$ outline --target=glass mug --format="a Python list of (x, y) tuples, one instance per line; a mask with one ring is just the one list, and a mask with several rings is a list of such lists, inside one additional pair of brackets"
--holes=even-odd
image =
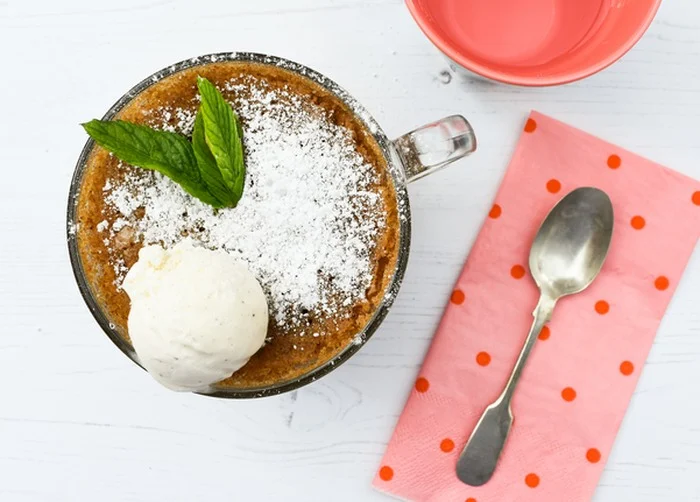
[[(330, 360), (295, 379), (255, 388), (226, 388), (213, 386), (205, 395), (226, 398), (250, 398), (274, 395), (297, 389), (322, 377), (347, 360), (360, 349), (380, 326), (395, 298), (404, 274), (409, 254), (411, 223), (407, 184), (431, 173), (473, 152), (476, 148), (476, 139), (472, 128), (466, 119), (458, 115), (450, 116), (419, 128), (394, 140), (390, 140), (369, 113), (349, 94), (334, 82), (317, 72), (295, 62), (271, 56), (253, 53), (219, 53), (191, 59), (172, 65), (150, 76), (134, 87), (113, 105), (103, 118), (111, 119), (133, 99), (150, 86), (164, 78), (190, 68), (208, 64), (232, 61), (257, 63), (280, 67), (308, 79), (333, 94), (347, 105), (374, 138), (382, 152), (395, 188), (397, 205), (400, 209), (398, 259), (391, 279), (380, 304), (369, 321), (355, 338), (360, 343), (352, 342)], [(69, 253), (72, 267), (80, 292), (98, 324), (117, 347), (136, 364), (141, 365), (132, 346), (120, 336), (95, 297), (86, 278), (78, 250), (77, 237), (72, 224), (76, 219), (78, 196), (88, 159), (95, 142), (88, 140), (78, 160), (70, 187), (67, 220)]]

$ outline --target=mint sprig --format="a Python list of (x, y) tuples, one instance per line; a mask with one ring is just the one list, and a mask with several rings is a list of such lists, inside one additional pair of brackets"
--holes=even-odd
[(187, 193), (216, 208), (235, 207), (242, 195), (245, 177), (241, 126), (236, 114), (213, 84), (204, 78), (198, 77), (197, 83), (201, 97), (201, 105), (196, 117), (191, 143), (185, 136), (119, 120), (109, 121), (93, 120), (82, 125), (93, 140), (121, 160), (137, 167), (158, 171), (180, 185)]
[(202, 118), (206, 143), (212, 153), (226, 186), (233, 192), (242, 192), (245, 172), (241, 144), (240, 124), (233, 110), (213, 84), (204, 78), (198, 77), (198, 86), (201, 98), (201, 104), (199, 112)]
[(196, 115), (192, 137), (192, 142), (193, 152), (202, 178), (210, 193), (215, 196), (218, 200), (228, 200), (230, 196), (228, 188), (218, 167), (217, 163), (206, 142), (201, 109)]

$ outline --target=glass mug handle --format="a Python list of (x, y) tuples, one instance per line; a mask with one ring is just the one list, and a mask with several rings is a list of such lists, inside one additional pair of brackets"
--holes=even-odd
[(467, 120), (459, 115), (453, 115), (421, 127), (394, 140), (393, 144), (396, 149), (403, 164), (406, 180), (409, 183), (430, 174), (475, 151), (477, 144), (473, 129)]

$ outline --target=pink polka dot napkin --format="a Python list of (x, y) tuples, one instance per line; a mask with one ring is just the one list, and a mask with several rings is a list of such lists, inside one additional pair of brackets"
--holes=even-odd
[[(375, 488), (404, 500), (439, 502), (575, 502), (591, 500), (662, 317), (700, 235), (700, 183), (534, 111), (530, 116), (495, 201), (455, 287), (428, 354), (374, 480)], [(495, 474), (486, 485), (476, 488), (460, 483), (455, 474), (456, 461), (484, 408), (500, 394), (528, 332), (539, 293), (527, 270), (528, 250), (541, 221), (561, 196), (580, 186), (595, 186), (609, 193), (615, 212), (615, 227), (610, 253), (599, 277), (585, 292), (560, 300), (548, 326), (540, 335), (513, 400), (514, 425)]]

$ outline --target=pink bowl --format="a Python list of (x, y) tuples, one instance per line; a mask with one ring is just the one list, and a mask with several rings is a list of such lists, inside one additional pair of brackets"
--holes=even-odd
[(567, 83), (587, 77), (609, 66), (621, 57), (639, 40), (650, 24), (662, 0), (406, 0), (409, 10), (420, 27), (435, 45), (456, 63), (473, 72), (487, 78), (506, 83), (529, 86), (543, 86)]

